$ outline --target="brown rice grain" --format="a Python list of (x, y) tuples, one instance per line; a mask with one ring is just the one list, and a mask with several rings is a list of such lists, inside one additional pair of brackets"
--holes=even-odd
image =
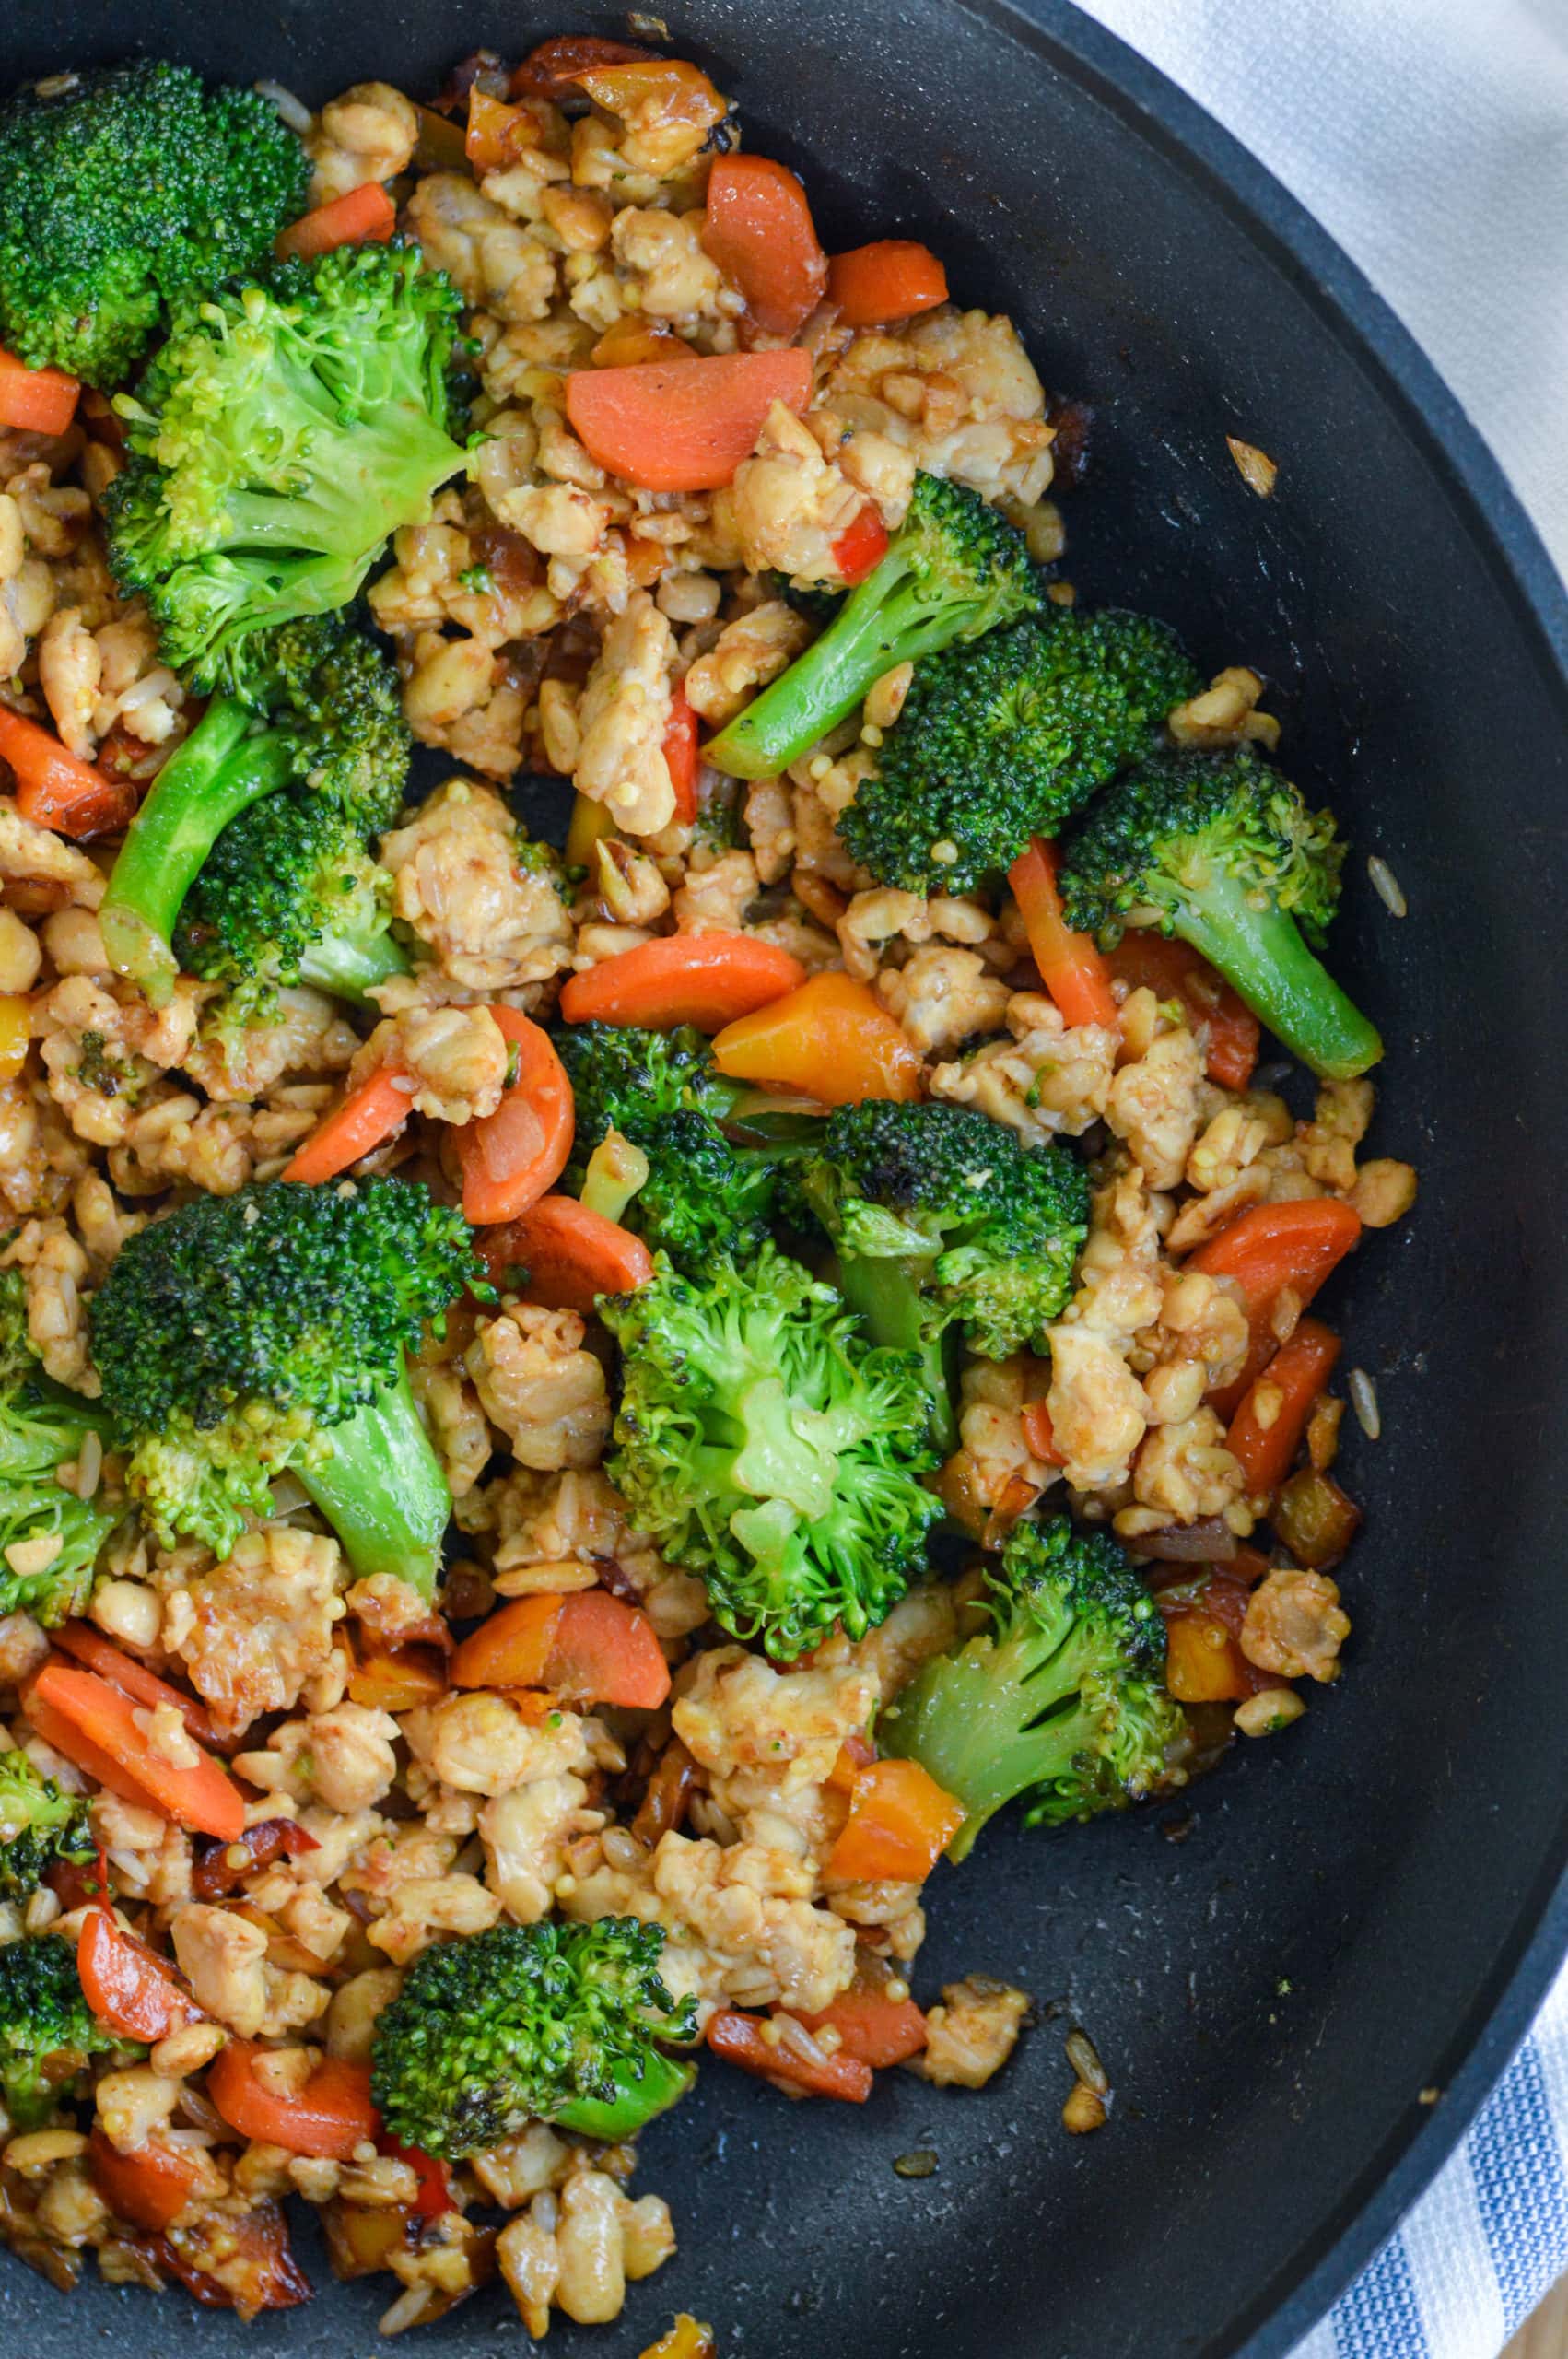
[(1364, 1434), (1371, 1440), (1379, 1439), (1381, 1432), (1381, 1417), (1379, 1399), (1372, 1378), (1363, 1369), (1358, 1367), (1350, 1371), (1347, 1379), (1347, 1390), (1352, 1409)]

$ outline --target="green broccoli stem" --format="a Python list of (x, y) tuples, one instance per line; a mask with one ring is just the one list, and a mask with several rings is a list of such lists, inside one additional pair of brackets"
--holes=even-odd
[(219, 698), (160, 771), (132, 823), (113, 867), (99, 922), (113, 969), (136, 982), (155, 1007), (167, 1003), (180, 970), (170, 945), (174, 927), (187, 894), (221, 830), (249, 804), (286, 785), (292, 774), (292, 757), (282, 735), (264, 733), (250, 737), (255, 716), (236, 699)]
[(853, 710), (878, 677), (897, 663), (936, 652), (961, 636), (975, 609), (969, 601), (928, 604), (896, 546), (849, 596), (832, 623), (785, 673), (703, 748), (703, 759), (729, 775), (749, 779), (777, 776)]
[(1356, 1008), (1305, 943), (1293, 918), (1266, 900), (1258, 907), (1240, 878), (1211, 866), (1198, 889), (1188, 888), (1169, 912), (1176, 932), (1207, 957), (1277, 1039), (1320, 1078), (1349, 1079), (1362, 1074), (1381, 1058), (1384, 1047), (1376, 1030)]
[(398, 1383), (384, 1390), (349, 1419), (329, 1428), (332, 1454), (296, 1468), (300, 1483), (337, 1534), (356, 1573), (363, 1579), (389, 1573), (410, 1584), (427, 1599), (432, 1598), (451, 1504), (447, 1479), (419, 1417), (405, 1366)]
[(394, 977), (410, 972), (410, 961), (389, 930), (370, 934), (329, 933), (314, 942), (299, 959), (300, 981), (345, 999), (366, 1002), (372, 991)]
[(932, 1406), (930, 1431), (932, 1445), (946, 1457), (958, 1448), (959, 1438), (953, 1405), (945, 1337), (923, 1332), (921, 1280), (930, 1264), (916, 1259), (839, 1256), (839, 1292), (861, 1319), (873, 1344), (916, 1354)]
[(556, 2125), (577, 2133), (615, 2143), (637, 2135), (648, 2122), (672, 2107), (686, 2093), (696, 2080), (696, 2068), (655, 2050), (641, 2061), (640, 2074), (632, 2061), (620, 2061), (611, 2068), (617, 2090), (614, 2099), (576, 2098), (551, 2118)]

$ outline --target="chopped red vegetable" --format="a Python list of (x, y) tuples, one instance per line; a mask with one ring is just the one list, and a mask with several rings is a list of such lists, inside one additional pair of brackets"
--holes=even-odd
[(24, 819), (78, 840), (116, 832), (128, 826), (139, 804), (136, 787), (125, 780), (115, 780), (67, 751), (57, 736), (36, 722), (0, 705), (0, 757), (15, 773), (17, 804)]
[(889, 537), (876, 507), (869, 502), (860, 509), (849, 525), (832, 543), (831, 553), (835, 565), (846, 582), (854, 587), (871, 574), (887, 552)]
[(830, 2028), (839, 2036), (837, 2053), (858, 2060), (874, 2069), (883, 2069), (899, 2063), (922, 2051), (928, 2042), (924, 2013), (912, 1999), (892, 2000), (880, 1990), (850, 1987), (820, 2013), (798, 2018), (814, 2036)]
[(662, 751), (675, 797), (675, 819), (688, 826), (697, 817), (698, 734), (697, 716), (686, 698), (683, 686), (677, 686), (673, 692), (671, 712), (662, 743)]

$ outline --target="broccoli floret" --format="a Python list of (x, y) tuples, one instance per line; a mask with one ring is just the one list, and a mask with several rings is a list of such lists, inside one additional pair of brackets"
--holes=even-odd
[(228, 1198), (200, 1197), (128, 1238), (91, 1305), (93, 1348), (107, 1405), (133, 1442), (127, 1484), (164, 1542), (189, 1532), (228, 1555), (247, 1513), (270, 1513), (269, 1481), (290, 1467), (336, 1532), (358, 1574), (393, 1573), (430, 1594), (451, 1503), (445, 1478), (414, 1405), (404, 1356), (467, 1285), (485, 1285), (468, 1225), (419, 1183), (380, 1178), (354, 1186), (252, 1185)]
[(62, 2100), (76, 2093), (76, 2085), (93, 2056), (145, 2054), (145, 2048), (122, 2041), (100, 2026), (88, 2009), (76, 1967), (74, 1943), (59, 1934), (22, 1937), (0, 1946), (0, 2096), (16, 2130), (32, 2130), (49, 2118)]
[(89, 1867), (97, 1858), (86, 1799), (65, 1794), (53, 1780), (43, 1776), (20, 1750), (0, 1750), (0, 1899), (23, 1900), (38, 1888), (49, 1868), (58, 1860)]
[(1060, 886), (1068, 923), (1077, 930), (1117, 935), (1128, 922), (1177, 934), (1204, 955), (1281, 1042), (1320, 1077), (1352, 1078), (1363, 1073), (1382, 1056), (1382, 1040), (1306, 945), (1320, 941), (1337, 906), (1344, 850), (1329, 811), (1312, 812), (1283, 775), (1246, 749), (1221, 757), (1176, 753), (1154, 756), (1107, 790), (1064, 842)]
[(870, 1345), (839, 1296), (768, 1244), (747, 1269), (719, 1261), (700, 1284), (681, 1279), (660, 1256), (654, 1279), (636, 1293), (603, 1299), (600, 1309), (623, 1351), (621, 1395), (608, 1471), (630, 1505), (634, 1522), (668, 1557), (703, 1579), (716, 1618), (738, 1638), (760, 1637), (770, 1654), (789, 1660), (821, 1640), (837, 1622), (854, 1638), (883, 1619), (924, 1563), (926, 1537), (942, 1507), (919, 1479), (938, 1462), (925, 1438), (931, 1403), (916, 1357)]
[[(49, 1628), (83, 1611), (90, 1595), (99, 1554), (119, 1518), (112, 1512), (65, 1489), (48, 1470), (33, 1474), (0, 1474), (0, 1614), (26, 1613)], [(35, 1569), (17, 1571), (10, 1563), (14, 1552), (20, 1551), (23, 1564), (28, 1564), (39, 1543), (48, 1544), (44, 1561)]]
[(878, 1722), (881, 1749), (919, 1762), (966, 1811), (948, 1854), (962, 1860), (990, 1817), (1011, 1800), (1024, 1799), (1025, 1824), (1057, 1825), (1118, 1808), (1146, 1793), (1163, 1772), (1166, 1748), (1183, 1732), (1184, 1716), (1164, 1690), (1164, 1628), (1157, 1608), (1125, 1552), (1112, 1535), (1057, 1516), (1021, 1521), (1010, 1534), (990, 1588), (991, 1630), (928, 1662)]
[(402, 2142), (452, 2160), (487, 2151), (534, 2119), (547, 2119), (571, 2131), (614, 2142), (629, 2137), (686, 2093), (695, 2070), (664, 2055), (656, 2039), (690, 2040), (696, 2034), (694, 2001), (677, 2006), (660, 1976), (663, 1929), (628, 1918), (607, 1917), (591, 1923), (505, 1925), (427, 1947), (408, 1970), (400, 1993), (377, 2019), (371, 2058), (371, 2092), (386, 2127)]
[(683, 1273), (701, 1278), (725, 1259), (740, 1263), (753, 1260), (767, 1240), (778, 1193), (778, 1175), (774, 1158), (733, 1145), (707, 1113), (694, 1110), (674, 1112), (633, 1124), (623, 1133), (648, 1156), (649, 1176), (620, 1217), (654, 1250), (662, 1250)]
[(746, 1260), (766, 1241), (778, 1188), (773, 1159), (732, 1146), (718, 1125), (740, 1093), (717, 1071), (705, 1038), (690, 1027), (661, 1033), (592, 1022), (560, 1027), (555, 1039), (573, 1086), (576, 1118), (575, 1151), (564, 1182), (580, 1193), (590, 1155), (613, 1128), (643, 1152), (649, 1165), (647, 1180), (615, 1216), (688, 1275), (702, 1275), (719, 1259)]
[(577, 1125), (574, 1160), (578, 1168), (611, 1127), (625, 1130), (629, 1120), (646, 1120), (679, 1110), (702, 1110), (721, 1121), (735, 1101), (738, 1087), (716, 1069), (707, 1038), (691, 1026), (659, 1031), (591, 1021), (557, 1027), (552, 1037), (572, 1085)]
[(134, 1105), (142, 1086), (135, 1062), (110, 1050), (104, 1033), (88, 1027), (80, 1036), (80, 1050), (75, 1073), (83, 1086), (108, 1099), (121, 1098)]
[(277, 234), (307, 204), (310, 163), (270, 102), (252, 88), (207, 85), (183, 65), (143, 60), (94, 73), (61, 75), (17, 92), (0, 111), (0, 341), (30, 367), (55, 366), (106, 390), (120, 382), (174, 304), (264, 260)]
[(408, 960), (390, 929), (391, 880), (359, 834), (325, 798), (294, 788), (248, 807), (222, 831), (184, 901), (173, 944), (181, 970), (228, 986), (217, 1020), (223, 1031), (273, 1019), (279, 987), (303, 983), (359, 1003), (372, 988), (408, 969)]
[(932, 1438), (944, 1452), (957, 1446), (942, 1341), (955, 1325), (976, 1353), (997, 1359), (1038, 1342), (1071, 1297), (1075, 1261), (1087, 1235), (1089, 1191), (1085, 1168), (1063, 1146), (1025, 1149), (1012, 1131), (981, 1113), (951, 1105), (871, 1100), (837, 1110), (824, 1126), (820, 1148), (792, 1175), (798, 1194), (826, 1230), (838, 1254), (841, 1289), (875, 1343), (920, 1354), (936, 1406)]
[[(136, 980), (154, 1004), (168, 1000), (179, 969), (171, 941), (187, 895), (216, 844), (266, 799), (296, 782), (303, 792), (286, 805), (291, 814), (313, 797), (363, 846), (395, 817), (406, 791), (412, 745), (394, 666), (381, 648), (341, 616), (295, 621), (249, 640), (230, 694), (215, 698), (195, 727), (162, 768), (126, 833), (99, 915), (106, 946), (117, 970)], [(279, 858), (304, 898), (279, 940), (280, 974), (314, 932), (321, 883), (312, 851), (332, 822), (318, 817), (313, 842), (287, 848), (287, 817), (261, 821), (262, 839), (245, 832), (228, 850), (219, 892), (226, 912), (236, 909), (236, 875), (252, 871), (255, 859)], [(287, 893), (280, 873), (266, 908), (243, 930), (246, 939), (287, 913)], [(218, 932), (239, 921), (231, 915), (216, 921)], [(251, 954), (235, 943), (241, 967)]]
[(921, 472), (905, 520), (880, 564), (852, 593), (815, 642), (702, 750), (705, 761), (734, 776), (755, 778), (778, 775), (852, 711), (880, 675), (901, 662), (920, 659), (1021, 618), (1039, 607), (1043, 593), (1022, 535), (972, 490)]
[[(57, 1482), (55, 1469), (77, 1459), (88, 1432), (112, 1442), (112, 1419), (101, 1406), (74, 1394), (43, 1375), (29, 1342), (24, 1274), (14, 1266), (0, 1272), (0, 1614), (25, 1612), (52, 1627), (81, 1610), (88, 1599), (98, 1555), (118, 1519), (93, 1500), (84, 1500)], [(43, 1561), (31, 1570), (17, 1570), (7, 1552), (23, 1546), (22, 1565), (41, 1553)]]
[(29, 1332), (24, 1272), (13, 1265), (0, 1271), (0, 1478), (48, 1470), (76, 1458), (89, 1430), (108, 1441), (113, 1431), (112, 1418), (99, 1403), (84, 1399), (43, 1375)]
[(1053, 837), (1099, 786), (1146, 748), (1171, 707), (1198, 691), (1201, 679), (1172, 632), (1152, 618), (1115, 610), (1094, 613), (1048, 606), (1036, 618), (918, 665), (901, 717), (881, 747), (877, 773), (864, 780), (838, 824), (848, 849), (881, 882), (922, 894), (971, 892), (989, 875), (1008, 870), (1035, 835)]
[(287, 264), (206, 300), (176, 306), (170, 334), (133, 393), (115, 397), (126, 428), (130, 460), (106, 496), (111, 561), (123, 590), (147, 597), (169, 661), (205, 687), (225, 685), (236, 642), (263, 626), (339, 610), (354, 601), (379, 550), (397, 528), (425, 521), (434, 492), (468, 462), (449, 430), (448, 365), (456, 348), (460, 298), (444, 276), (423, 267), (416, 247), (397, 241), (337, 248), (311, 261)]

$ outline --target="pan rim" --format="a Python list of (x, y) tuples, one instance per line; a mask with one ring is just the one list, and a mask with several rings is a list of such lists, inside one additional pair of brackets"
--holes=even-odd
[[(1548, 693), (1568, 726), (1568, 589), (1513, 484), (1462, 404), (1384, 297), (1297, 197), (1229, 131), (1164, 73), (1069, 0), (957, 0), (961, 9), (1033, 53), (1123, 123), (1225, 214), (1315, 313), (1397, 419), (1503, 594)], [(1231, 2320), (1205, 2346), (1201, 2359), (1285, 2359), (1383, 2246), (1454, 2153), (1525, 2036), (1568, 1952), (1568, 1804), (1534, 1881), (1498, 1939), (1495, 1961), (1439, 2066), (1440, 2103), (1422, 2106), (1413, 2094), (1406, 2117), (1329, 2212), (1305, 2229), (1296, 2251), (1266, 2286), (1241, 2299)]]

